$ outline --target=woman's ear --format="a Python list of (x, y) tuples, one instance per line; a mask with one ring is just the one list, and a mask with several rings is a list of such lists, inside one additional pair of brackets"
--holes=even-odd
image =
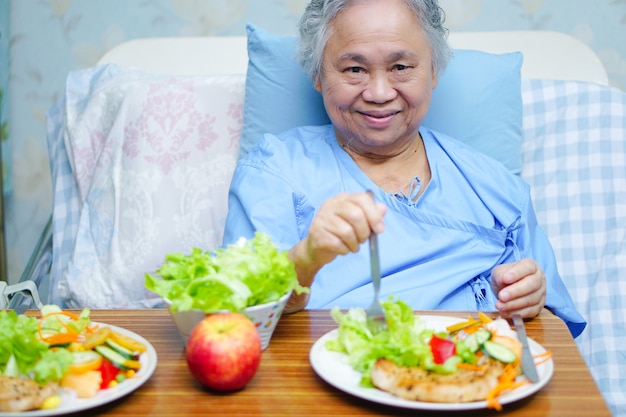
[(438, 83), (438, 75), (433, 66), (432, 71), (432, 89), (434, 90), (436, 87)]
[(315, 79), (314, 83), (314, 87), (318, 92), (322, 93), (321, 78), (322, 77), (317, 76)]

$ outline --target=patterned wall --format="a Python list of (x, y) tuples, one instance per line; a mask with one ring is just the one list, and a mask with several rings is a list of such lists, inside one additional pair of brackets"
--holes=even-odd
[[(6, 224), (9, 277), (14, 280), (18, 278), (51, 210), (51, 186), (45, 135), (45, 111), (59, 99), (68, 71), (94, 65), (102, 53), (121, 42), (138, 37), (165, 36), (243, 35), (245, 23), (252, 22), (279, 34), (292, 34), (306, 0), (113, 0), (100, 1), (79, 0), (0, 0), (0, 81), (7, 80), (9, 101), (2, 107), (2, 120), (8, 121), (10, 153), (5, 151), (5, 163), (12, 175), (7, 197)], [(587, 0), (439, 0), (447, 15), (447, 26), (452, 30), (512, 30), (535, 29), (562, 31), (577, 37), (595, 50), (608, 70), (611, 84), (626, 90), (626, 0), (604, 0), (596, 2)]]

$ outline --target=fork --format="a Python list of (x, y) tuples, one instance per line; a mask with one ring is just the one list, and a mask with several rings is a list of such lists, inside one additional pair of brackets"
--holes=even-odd
[[(369, 238), (370, 257), (371, 273), (374, 290), (374, 298), (366, 313), (369, 328), (371, 329), (373, 333), (376, 333), (387, 328), (387, 324), (384, 311), (379, 299), (381, 274), (380, 276), (380, 269), (378, 243), (377, 234), (372, 231)], [(374, 195), (372, 191), (368, 189), (367, 193), (374, 199)]]

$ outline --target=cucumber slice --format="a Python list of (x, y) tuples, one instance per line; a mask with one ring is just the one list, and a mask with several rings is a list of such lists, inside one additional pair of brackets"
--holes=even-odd
[(475, 352), (479, 350), (485, 342), (492, 338), (492, 334), (489, 330), (485, 329), (480, 329), (475, 332), (467, 336), (464, 340), (471, 352)]
[(131, 369), (138, 370), (141, 366), (139, 361), (135, 360), (128, 359), (123, 356), (113, 349), (106, 345), (100, 345), (95, 347), (95, 350), (112, 363), (117, 367), (121, 369)]
[(488, 330), (483, 328), (478, 330), (472, 334), (477, 340), (477, 341), (479, 345), (483, 345), (484, 343), (485, 342), (491, 339), (492, 335), (491, 331)]
[(81, 365), (87, 363), (100, 360), (101, 356), (99, 353), (89, 350), (91, 351), (82, 351), (72, 352), (73, 360), (73, 364), (77, 365)]
[(105, 340), (105, 343), (121, 355), (127, 359), (131, 359), (132, 360), (137, 358), (136, 354), (130, 350), (120, 345), (120, 344), (109, 338)]
[(512, 363), (517, 359), (517, 355), (508, 347), (499, 343), (494, 342), (490, 341), (485, 341), (483, 344), (483, 351), (489, 356), (501, 362), (506, 363)]
[(480, 347), (480, 345), (476, 337), (472, 334), (470, 335), (469, 335), (464, 339), (463, 340), (471, 352), (474, 353), (478, 351)]

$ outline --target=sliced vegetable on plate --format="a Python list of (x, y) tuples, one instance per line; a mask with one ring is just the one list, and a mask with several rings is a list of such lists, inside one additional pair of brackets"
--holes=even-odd
[[(127, 378), (132, 378), (142, 367), (141, 355), (148, 348), (147, 344), (137, 338), (122, 333), (122, 329), (115, 330), (110, 326), (93, 323), (89, 316), (90, 310), (85, 308), (78, 314), (64, 310), (54, 305), (45, 305), (41, 310), (41, 317), (21, 315), (9, 310), (0, 311), (0, 383), (2, 390), (0, 397), (0, 411), (24, 411), (40, 409), (50, 410), (63, 406), (64, 398), (94, 398), (101, 390), (110, 388)], [(155, 362), (148, 373), (154, 371)], [(151, 352), (155, 360), (157, 353)]]

